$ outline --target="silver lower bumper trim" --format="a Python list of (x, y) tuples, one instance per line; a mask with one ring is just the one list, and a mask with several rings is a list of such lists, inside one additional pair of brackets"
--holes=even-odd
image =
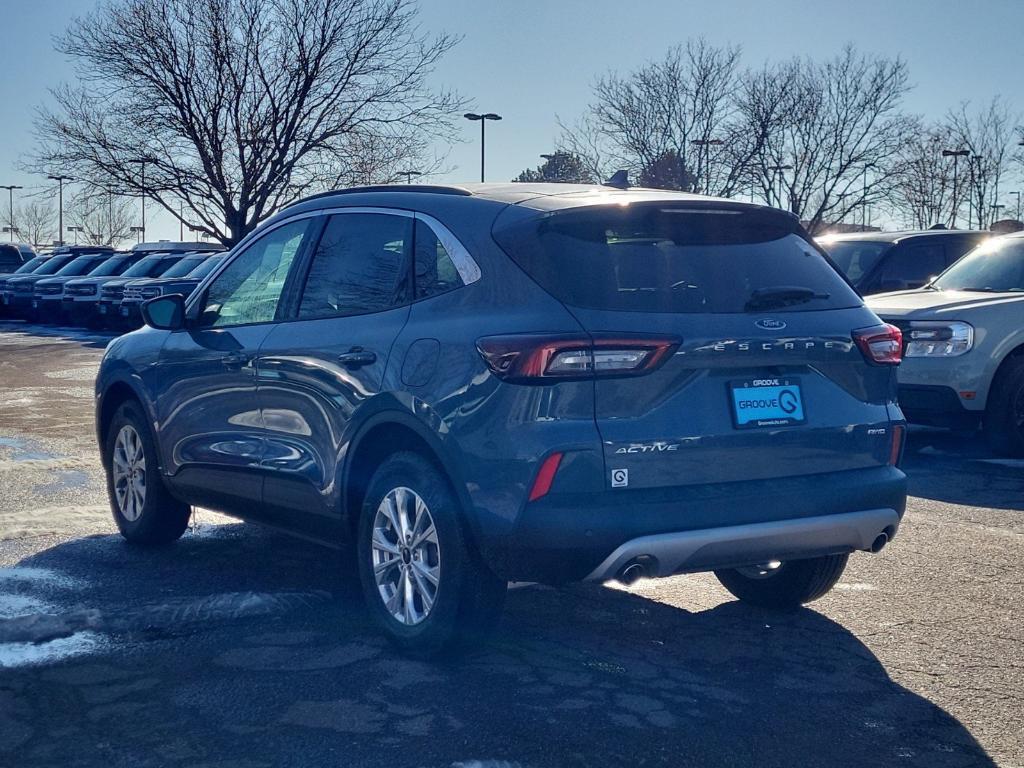
[(686, 571), (702, 571), (761, 563), (773, 560), (791, 560), (859, 550), (869, 550), (875, 539), (884, 531), (892, 538), (899, 526), (900, 517), (893, 509), (874, 509), (848, 513), (646, 536), (631, 540), (621, 545), (587, 577), (587, 581), (605, 581), (615, 578), (627, 564), (639, 557), (645, 558), (649, 576), (667, 576)]

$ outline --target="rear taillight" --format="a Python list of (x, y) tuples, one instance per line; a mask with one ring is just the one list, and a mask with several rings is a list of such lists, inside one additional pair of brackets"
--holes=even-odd
[(542, 383), (546, 381), (643, 375), (659, 367), (679, 344), (679, 340), (671, 337), (635, 337), (605, 334), (596, 334), (592, 337), (579, 334), (520, 334), (486, 337), (478, 340), (476, 347), (493, 374), (507, 381), (519, 383)]
[(876, 326), (855, 330), (852, 334), (853, 339), (869, 363), (881, 365), (898, 365), (902, 358), (902, 331), (889, 323)]

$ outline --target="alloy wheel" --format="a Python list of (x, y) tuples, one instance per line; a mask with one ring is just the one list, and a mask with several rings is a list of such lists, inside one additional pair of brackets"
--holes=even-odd
[(427, 618), (437, 601), (440, 577), (440, 551), (436, 529), (427, 504), (415, 491), (406, 487), (397, 487), (388, 492), (380, 503), (374, 517), (371, 546), (373, 572), (379, 594), (388, 613), (400, 623), (410, 626), (418, 624)]
[(142, 514), (146, 493), (146, 462), (141, 439), (136, 429), (130, 425), (125, 425), (120, 430), (115, 441), (112, 462), (113, 482), (116, 500), (120, 513), (128, 522), (135, 522)]

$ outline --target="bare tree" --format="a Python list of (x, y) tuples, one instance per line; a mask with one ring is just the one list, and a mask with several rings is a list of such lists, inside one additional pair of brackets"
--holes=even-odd
[(73, 197), (65, 213), (65, 218), (71, 225), (79, 228), (77, 239), (84, 244), (93, 245), (117, 246), (130, 236), (133, 217), (130, 204), (124, 198), (115, 196), (107, 192), (86, 190)]
[(967, 168), (961, 172), (966, 176), (963, 188), (969, 191), (963, 197), (968, 198), (968, 221), (977, 223), (979, 229), (986, 229), (997, 216), (1000, 184), (1008, 173), (1013, 156), (1015, 128), (1018, 119), (998, 97), (977, 111), (972, 111), (970, 103), (964, 102), (947, 116), (948, 128), (958, 148), (968, 149)]
[[(765, 200), (790, 210), (806, 221), (811, 232), (816, 231), (829, 219), (838, 220), (885, 199), (891, 179), (890, 169), (917, 123), (899, 110), (908, 87), (907, 66), (902, 60), (870, 57), (858, 53), (849, 45), (838, 56), (821, 64), (802, 59), (771, 67), (757, 78), (765, 85), (759, 97), (744, 102), (749, 133), (767, 129), (767, 135), (755, 155), (754, 176)], [(777, 115), (777, 119), (766, 121), (765, 114)]]
[(57, 225), (57, 215), (53, 205), (49, 202), (44, 202), (37, 200), (30, 200), (17, 206), (15, 214), (20, 239), (38, 249), (51, 243), (56, 239)]
[(937, 125), (929, 128), (923, 127), (907, 141), (891, 169), (892, 181), (889, 192), (889, 201), (895, 213), (913, 228), (924, 229), (937, 224), (945, 224), (950, 221), (953, 208), (953, 167), (947, 158), (942, 156), (942, 150), (953, 146), (956, 140), (945, 125)]
[[(432, 139), (452, 135), (452, 116), (463, 105), (457, 95), (427, 90), (426, 78), (456, 40), (445, 35), (430, 39), (420, 32), (412, 0), (103, 0), (94, 12), (72, 21), (57, 47), (75, 62), (81, 85), (54, 90), (55, 109), (42, 109), (35, 127), (42, 147), (30, 167), (38, 171), (64, 170), (87, 184), (151, 198), (172, 215), (231, 245), (279, 208), (305, 194), (358, 181), (386, 181), (393, 175), (397, 153), (404, 162), (424, 151)], [(368, 165), (367, 145), (378, 151), (379, 166)]]
[[(613, 72), (598, 79), (594, 86), (594, 99), (585, 116), (574, 125), (561, 124), (560, 148), (582, 157), (594, 176), (603, 177), (618, 168), (626, 168), (638, 176), (660, 179), (686, 189), (727, 195), (733, 193), (743, 178), (743, 161), (737, 166), (734, 119), (737, 115), (734, 93), (737, 86), (740, 51), (735, 47), (717, 48), (701, 38), (669, 50), (662, 60), (652, 62), (624, 76)], [(682, 167), (673, 173), (663, 173), (668, 158), (675, 158)]]

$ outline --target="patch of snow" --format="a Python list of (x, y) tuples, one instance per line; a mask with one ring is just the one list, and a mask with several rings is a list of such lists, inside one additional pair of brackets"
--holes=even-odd
[(979, 462), (1019, 469), (1024, 469), (1024, 460), (1020, 459), (978, 459)]
[(55, 610), (51, 605), (35, 598), (16, 594), (0, 594), (0, 619), (6, 619), (31, 615), (32, 614), (48, 612)]
[(51, 587), (76, 588), (81, 586), (81, 582), (64, 574), (48, 569), (24, 566), (15, 566), (13, 567), (0, 568), (0, 585), (11, 582), (28, 583), (36, 586)]
[(106, 645), (105, 637), (95, 632), (85, 631), (43, 643), (0, 643), (0, 668), (9, 668), (53, 663), (68, 658), (98, 651)]

